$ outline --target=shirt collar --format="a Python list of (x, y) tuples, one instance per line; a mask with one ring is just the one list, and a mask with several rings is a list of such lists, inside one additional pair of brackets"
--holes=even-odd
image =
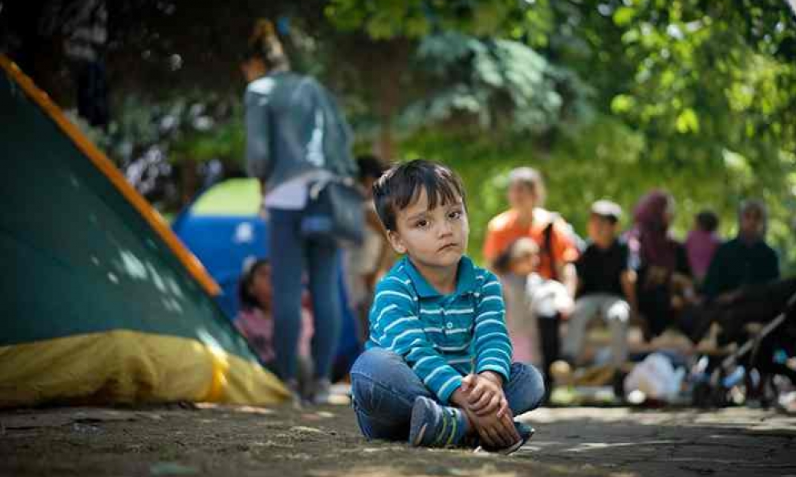
[[(457, 272), (457, 282), (455, 294), (460, 295), (467, 293), (472, 293), (476, 291), (477, 285), (475, 267), (471, 259), (464, 255), (460, 260)], [(407, 273), (412, 282), (419, 297), (423, 298), (438, 297), (443, 295), (429, 284), (419, 271), (414, 266), (409, 258), (405, 256), (404, 260)]]

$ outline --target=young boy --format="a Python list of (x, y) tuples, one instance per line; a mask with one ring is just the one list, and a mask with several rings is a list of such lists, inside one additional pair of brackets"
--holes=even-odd
[(378, 284), (370, 317), (370, 337), (366, 349), (351, 369), (354, 406), (361, 431), (369, 439), (409, 440), (410, 445), (434, 447), (482, 445), (484, 449), (509, 453), (518, 449), (533, 433), (529, 427), (512, 421), (514, 416), (536, 408), (545, 394), (541, 376), (533, 367), (511, 362), (511, 344), (506, 330), (501, 286), (493, 274), (476, 266), (463, 254), (467, 248), (469, 228), (463, 187), (457, 176), (444, 166), (422, 160), (415, 160), (389, 169), (374, 185), (374, 199), (379, 217), (396, 252), (405, 255)]
[(602, 200), (592, 204), (588, 227), (590, 242), (586, 250), (576, 263), (578, 275), (578, 294), (574, 309), (570, 317), (563, 352), (564, 356), (572, 362), (577, 362), (580, 356), (586, 328), (589, 321), (597, 315), (607, 321), (612, 335), (612, 364), (618, 370), (627, 358), (627, 330), (631, 310), (636, 308), (635, 282), (636, 274), (629, 264), (629, 252), (626, 244), (618, 240), (617, 235), (618, 222), (621, 215), (621, 207), (613, 202)]

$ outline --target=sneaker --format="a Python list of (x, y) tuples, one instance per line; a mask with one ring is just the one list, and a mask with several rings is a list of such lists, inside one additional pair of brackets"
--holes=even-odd
[(313, 405), (324, 405), (330, 403), (331, 391), (331, 383), (329, 379), (323, 378), (319, 378), (314, 381), (313, 385), (312, 394), (310, 400)]
[(297, 380), (293, 379), (285, 381), (285, 384), (290, 394), (288, 401), (293, 408), (297, 410), (301, 410), (304, 406), (305, 402), (299, 390), (299, 385)]
[(431, 399), (421, 396), (416, 399), (413, 406), (410, 424), (409, 442), (413, 446), (438, 447), (450, 447), (459, 445), (463, 439), (466, 429), (466, 422), (462, 411), (451, 407), (443, 406)]
[(528, 425), (520, 422), (514, 421), (515, 428), (520, 436), (520, 440), (510, 446), (503, 448), (494, 448), (489, 446), (481, 445), (476, 448), (475, 452), (485, 451), (491, 453), (498, 453), (504, 455), (508, 455), (513, 453), (520, 449), (535, 433), (535, 429)]

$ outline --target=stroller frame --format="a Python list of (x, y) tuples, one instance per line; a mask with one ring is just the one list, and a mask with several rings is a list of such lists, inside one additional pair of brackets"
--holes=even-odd
[[(725, 379), (745, 356), (750, 355), (750, 364), (754, 362), (763, 340), (785, 323), (790, 313), (796, 306), (796, 292), (789, 298), (783, 310), (771, 320), (766, 323), (755, 335), (748, 339), (737, 349), (722, 359), (719, 365), (713, 369), (707, 382), (697, 383), (694, 392), (693, 400), (695, 405), (707, 405), (722, 406), (727, 404), (726, 394), (727, 390), (723, 383)], [(747, 385), (749, 380), (747, 374)]]

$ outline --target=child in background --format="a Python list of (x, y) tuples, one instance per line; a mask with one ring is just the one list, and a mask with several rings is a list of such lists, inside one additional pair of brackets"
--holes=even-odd
[(463, 187), (459, 178), (446, 167), (423, 160), (416, 160), (390, 168), (374, 185), (374, 199), (379, 217), (396, 252), (405, 255), (378, 284), (370, 317), (370, 336), (366, 350), (355, 363), (351, 371), (354, 408), (361, 431), (369, 439), (408, 440), (412, 446), (438, 447), (480, 445), (485, 449), (509, 453), (518, 449), (532, 435), (532, 428), (514, 421), (513, 417), (536, 408), (542, 400), (544, 392), (541, 375), (532, 366), (511, 362), (511, 344), (506, 330), (501, 286), (494, 274), (476, 266), (463, 254), (467, 248), (469, 228)]
[(617, 373), (628, 357), (628, 327), (632, 310), (636, 310), (636, 273), (631, 267), (630, 253), (627, 244), (618, 239), (618, 226), (622, 211), (618, 204), (605, 200), (599, 200), (592, 205), (588, 226), (589, 244), (576, 263), (578, 278), (578, 291), (574, 309), (568, 322), (567, 338), (564, 344), (564, 356), (572, 363), (577, 364), (582, 357), (582, 348), (588, 323), (595, 317), (599, 317), (606, 321), (611, 331), (612, 339), (612, 364)]
[(359, 182), (364, 198), (362, 205), (365, 218), (364, 239), (361, 245), (344, 249), (344, 269), (350, 307), (355, 313), (358, 319), (358, 330), (360, 343), (364, 344), (368, 338), (368, 313), (374, 293), (376, 283), (391, 267), (395, 259), (394, 255), (384, 233), (373, 203), (372, 192), (373, 185), (386, 169), (379, 159), (370, 155), (365, 155), (357, 157), (357, 163), (359, 170)]
[[(275, 353), (273, 343), (273, 332), (274, 326), (272, 312), (273, 292), (271, 284), (271, 268), (268, 260), (249, 257), (244, 263), (243, 272), (238, 284), (238, 293), (240, 308), (235, 324), (238, 329), (267, 368), (274, 370)], [(306, 296), (302, 304), (302, 328), (299, 343), (299, 374), (300, 392), (302, 396), (308, 396), (312, 374), (311, 343), (313, 332), (313, 321)]]
[(703, 210), (695, 216), (693, 227), (687, 237), (685, 244), (689, 263), (696, 283), (701, 284), (704, 280), (713, 257), (716, 251), (722, 242), (716, 231), (719, 224), (719, 219), (716, 213), (710, 210)]
[[(537, 272), (539, 261), (539, 248), (535, 241), (529, 238), (522, 238), (515, 241), (509, 248), (495, 263), (496, 270), (500, 273), (510, 273), (525, 280), (525, 304), (531, 312), (532, 323), (507, 323), (515, 351), (514, 358), (520, 361), (535, 354), (533, 349), (540, 348), (542, 367), (544, 371), (546, 390), (550, 392), (552, 383), (550, 367), (560, 356), (560, 331), (561, 319), (571, 311), (573, 302), (565, 286), (560, 282), (544, 278)], [(516, 316), (529, 316), (526, 314), (520, 314)]]

